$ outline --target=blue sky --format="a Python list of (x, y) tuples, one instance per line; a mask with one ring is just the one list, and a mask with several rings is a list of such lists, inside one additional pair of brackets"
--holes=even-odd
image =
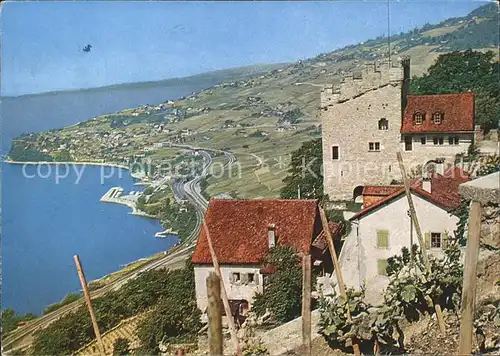
[[(275, 63), (293, 61), (312, 56), (387, 33), (387, 6), (384, 1), (276, 2), (140, 2), (125, 1), (45, 2), (3, 2), (1, 17), (2, 41), (1, 94), (9, 96), (58, 90), (94, 87), (118, 83), (157, 80), (258, 63)], [(485, 3), (477, 1), (406, 1), (391, 2), (391, 33), (398, 33), (427, 23), (437, 23), (449, 17), (462, 16)], [(93, 45), (91, 53), (84, 53), (81, 48), (87, 44)]]

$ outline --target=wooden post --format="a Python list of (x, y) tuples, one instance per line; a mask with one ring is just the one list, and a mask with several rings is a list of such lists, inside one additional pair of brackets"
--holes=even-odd
[(78, 255), (74, 255), (74, 259), (76, 267), (82, 288), (84, 293), (84, 297), (88, 308), (92, 324), (96, 338), (99, 349), (102, 355), (105, 355), (105, 350), (97, 322), (92, 305), (90, 295), (88, 289), (86, 280), (83, 269), (80, 262)]
[(466, 249), (461, 305), (460, 335), (459, 352), (460, 355), (470, 355), (472, 351), (473, 321), (475, 298), (477, 270), (481, 223), (481, 206), (479, 202), (473, 201), (470, 208), (468, 226), (467, 245)]
[(232, 340), (236, 351), (236, 356), (242, 356), (242, 352), (240, 347), (234, 322), (231, 311), (227, 294), (221, 274), (220, 267), (217, 259), (208, 228), (204, 219), (203, 220), (203, 226), (207, 240), (213, 263), (215, 270), (216, 275), (220, 278), (221, 288), (221, 295), (227, 319), (231, 335)]
[[(320, 206), (319, 210), (322, 223), (323, 230), (327, 239), (328, 244), (330, 252), (334, 266), (338, 284), (339, 288), (340, 295), (347, 301), (347, 296), (339, 262), (335, 250), (333, 240), (328, 224), (328, 220), (324, 211)], [(356, 339), (352, 338), (353, 350), (356, 356), (360, 355), (360, 349)], [(346, 312), (347, 319), (350, 323), (351, 317), (349, 309), (347, 309)]]
[(400, 152), (397, 152), (397, 157), (399, 164), (401, 172), (407, 198), (409, 206), (409, 209), (414, 228), (415, 228), (419, 242), (421, 254), (422, 254), (422, 258), (427, 269), (429, 270), (430, 266), (427, 254), (425, 252), (425, 244), (420, 227), (416, 213), (413, 202), (410, 189), (410, 183), (409, 183), (402, 157)]
[(208, 306), (209, 343), (210, 351), (210, 355), (215, 356), (219, 356), (223, 355), (222, 321), (222, 317), (220, 305), (221, 305), (221, 287), (220, 278), (213, 272), (210, 273), (206, 280), (207, 284)]
[(304, 351), (304, 356), (311, 356), (311, 273), (311, 256), (309, 254), (303, 257), (302, 266), (303, 279), (302, 280), (302, 336)]
[[(423, 238), (419, 223), (412, 199), (410, 187), (410, 183), (409, 183), (401, 153), (402, 152), (397, 152), (397, 157), (399, 164), (401, 172), (407, 198), (412, 221), (416, 231), (419, 242), (421, 255), (427, 271), (431, 274), (431, 269), (427, 254), (425, 251), (425, 242)], [(434, 307), (439, 328), (442, 334), (444, 335), (446, 331), (445, 325), (440, 305), (432, 301), (432, 305), (429, 307)]]

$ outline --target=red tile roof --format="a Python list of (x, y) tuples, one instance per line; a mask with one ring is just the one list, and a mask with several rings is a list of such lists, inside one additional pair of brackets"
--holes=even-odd
[[(315, 222), (319, 216), (317, 200), (264, 199), (260, 200), (236, 200), (212, 199), (209, 204), (205, 219), (212, 241), (214, 249), (220, 264), (259, 264), (268, 253), (268, 225), (275, 224), (277, 244), (291, 247), (302, 253), (309, 253), (315, 229)], [(192, 259), (194, 264), (212, 264), (212, 261), (204, 228), (202, 228)]]
[[(448, 211), (452, 210), (458, 206), (460, 202), (459, 189), (459, 185), (469, 180), (470, 180), (470, 175), (458, 167), (454, 166), (449, 168), (444, 171), (443, 175), (434, 172), (431, 178), (431, 194), (422, 188), (422, 178), (415, 179), (411, 184), (411, 191), (416, 194), (424, 198)], [(384, 198), (363, 209), (353, 216), (350, 220), (355, 220), (369, 212), (373, 211), (377, 208), (388, 204), (394, 199), (405, 193), (405, 187), (399, 187), (401, 188)]]
[(458, 167), (454, 166), (449, 168), (441, 175), (434, 173), (431, 179), (431, 194), (422, 188), (421, 180), (414, 183), (415, 192), (421, 196), (430, 200), (448, 210), (452, 210), (460, 205), (459, 185), (470, 180), (470, 175)]
[(363, 196), (367, 195), (372, 196), (387, 196), (395, 192), (400, 190), (403, 186), (396, 185), (392, 185), (390, 186), (364, 186), (362, 193)]
[[(421, 133), (444, 132), (470, 132), (474, 130), (474, 93), (463, 93), (459, 94), (420, 95), (407, 95), (407, 105), (405, 111), (401, 128), (401, 133)], [(441, 112), (443, 115), (441, 124), (435, 124), (432, 119), (432, 115), (436, 112)], [(418, 125), (414, 123), (414, 115), (418, 112), (424, 114), (424, 118), (423, 123)]]

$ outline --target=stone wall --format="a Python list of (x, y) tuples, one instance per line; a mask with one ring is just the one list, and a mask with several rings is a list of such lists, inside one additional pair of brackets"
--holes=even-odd
[(481, 246), (490, 249), (500, 249), (500, 206), (497, 204), (491, 203), (483, 206), (482, 214), (481, 231), (481, 241), (480, 239)]

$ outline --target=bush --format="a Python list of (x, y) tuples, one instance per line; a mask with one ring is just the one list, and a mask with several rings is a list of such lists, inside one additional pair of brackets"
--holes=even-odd
[[(102, 333), (107, 331), (125, 319), (155, 307), (161, 298), (167, 298), (175, 296), (178, 300), (189, 299), (194, 293), (194, 271), (192, 265), (188, 263), (184, 269), (178, 270), (153, 270), (145, 272), (136, 278), (129, 281), (117, 291), (108, 292), (103, 297), (92, 299), (98, 324)], [(51, 355), (64, 355), (71, 354), (92, 340), (94, 335), (88, 312), (85, 306), (81, 306), (74, 312), (65, 315), (45, 328), (35, 332), (33, 346), (34, 354)]]
[(301, 262), (299, 257), (293, 249), (279, 245), (271, 249), (271, 250), (264, 263), (276, 267), (276, 272), (270, 275), (265, 287), (266, 289), (265, 294), (258, 293), (255, 297), (252, 309), (258, 316), (263, 315), (268, 308), (274, 315), (276, 322), (280, 324), (287, 322), (301, 315), (302, 281), (302, 275)]
[[(379, 308), (374, 308), (364, 302), (364, 290), (356, 291), (350, 289), (346, 291), (347, 300), (337, 295), (320, 297), (320, 315), (319, 330), (328, 342), (342, 348), (346, 347), (346, 341), (351, 338), (355, 338), (363, 344), (367, 342), (380, 346), (388, 352), (401, 352), (404, 347), (403, 342), (404, 336), (399, 324), (400, 320), (417, 321), (423, 313), (433, 313), (435, 304), (439, 303), (443, 307), (458, 311), (461, 293), (462, 269), (460, 262), (460, 251), (456, 243), (452, 243), (445, 249), (443, 258), (439, 259), (429, 255), (429, 260), (432, 273), (426, 270), (417, 246), (413, 246), (414, 257), (412, 262), (408, 249), (404, 248), (401, 255), (392, 256), (389, 260), (387, 270), (390, 280), (389, 284), (384, 294), (385, 305)], [(351, 316), (351, 322), (347, 317), (347, 310)]]
[(118, 338), (114, 341), (113, 346), (113, 355), (116, 356), (125, 356), (130, 354), (130, 348), (129, 350), (130, 345), (130, 341), (128, 339), (124, 338)]
[(421, 314), (426, 312), (430, 314), (434, 313), (434, 306), (437, 302), (443, 307), (458, 311), (460, 301), (463, 273), (463, 267), (460, 261), (460, 250), (457, 243), (452, 243), (444, 250), (444, 257), (439, 259), (429, 254), (430, 271), (426, 269), (419, 250), (415, 244), (412, 249), (414, 257), (412, 263), (410, 259), (410, 254), (407, 248), (403, 248), (402, 255), (395, 256), (388, 259), (387, 273), (390, 279), (384, 298), (387, 305), (395, 308), (395, 313), (404, 317), (411, 322), (419, 319)]
[(173, 342), (177, 343), (192, 342), (196, 340), (197, 333), (201, 327), (201, 314), (196, 304), (193, 267), (189, 263), (185, 268), (170, 279), (168, 283), (171, 285), (170, 293), (161, 298), (148, 316), (139, 324), (137, 333), (141, 343), (141, 348), (152, 354), (159, 354), (159, 343), (168, 343)]
[(52, 304), (46, 307), (43, 312), (44, 315), (56, 310), (61, 307), (65, 305), (69, 304), (81, 298), (81, 294), (79, 293), (68, 293), (60, 302)]

